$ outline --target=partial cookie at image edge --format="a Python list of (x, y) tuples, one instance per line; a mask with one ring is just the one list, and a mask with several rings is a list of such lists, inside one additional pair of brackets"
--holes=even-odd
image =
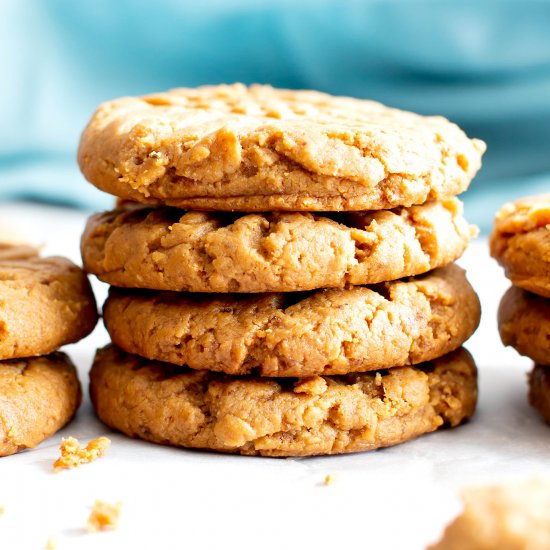
[(522, 355), (531, 358), (534, 362), (550, 366), (550, 300), (517, 287), (512, 286), (502, 297), (498, 311), (498, 325), (502, 343), (507, 346), (511, 346)]
[(81, 390), (75, 367), (65, 353), (56, 352), (46, 356), (31, 358), (0, 361), (0, 456), (7, 456), (27, 448), (33, 448), (67, 424), (74, 415), (80, 404), (81, 398)]
[(529, 393), (528, 394), (529, 402), (540, 414), (546, 422), (548, 424), (550, 424), (550, 367), (548, 366), (536, 364), (528, 376)]
[(490, 253), (504, 268), (507, 276), (513, 284), (544, 297), (550, 298), (550, 193), (521, 199), (513, 203), (505, 204), (497, 214), (495, 220), (494, 229), (490, 236)]
[(474, 487), (463, 490), (462, 495), (464, 510), (455, 520), (448, 525), (440, 541), (431, 546), (426, 550), (480, 550), (507, 549), (544, 550), (550, 547), (550, 481), (546, 480), (534, 479), (530, 480), (509, 482), (497, 485)]
[(45, 355), (54, 351), (63, 345), (73, 343), (87, 336), (94, 328), (98, 319), (97, 307), (91, 287), (86, 275), (80, 268), (64, 257), (39, 257), (33, 248), (26, 246), (15, 246), (1, 245), (0, 253), (0, 360)]

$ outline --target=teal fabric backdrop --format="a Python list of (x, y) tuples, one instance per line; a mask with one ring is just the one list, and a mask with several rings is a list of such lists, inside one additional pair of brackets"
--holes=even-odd
[(489, 147), (483, 168), (467, 196), (469, 218), (487, 227), (497, 206), (505, 200), (529, 193), (550, 191), (550, 0), (275, 0), (203, 0), (199, 2), (165, 0), (1, 0), (0, 9), (0, 198), (37, 198), (92, 208), (109, 207), (113, 201), (84, 183), (76, 168), (75, 151), (80, 132), (98, 103), (109, 98), (151, 92), (173, 87), (237, 81), (270, 83), (276, 86), (319, 89), (333, 93), (376, 99), (391, 105), (428, 114), (443, 114), (464, 127), (470, 135), (486, 139)]

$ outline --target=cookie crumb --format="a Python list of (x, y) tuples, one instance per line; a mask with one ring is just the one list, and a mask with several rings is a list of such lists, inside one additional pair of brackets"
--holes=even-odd
[(113, 530), (117, 528), (122, 504), (120, 502), (113, 505), (100, 500), (96, 500), (89, 517), (86, 526), (86, 531), (93, 532), (109, 530)]
[(4, 515), (5, 511), (5, 509), (3, 505), (0, 505), (0, 517), (2, 517)]
[(336, 481), (337, 477), (335, 474), (327, 474), (324, 479), (324, 485), (327, 486), (331, 485)]
[(78, 439), (71, 437), (62, 440), (60, 447), (61, 455), (54, 463), (53, 468), (56, 473), (63, 469), (72, 469), (78, 467), (82, 464), (91, 462), (102, 456), (110, 445), (111, 440), (103, 436), (92, 440), (84, 447), (79, 443)]

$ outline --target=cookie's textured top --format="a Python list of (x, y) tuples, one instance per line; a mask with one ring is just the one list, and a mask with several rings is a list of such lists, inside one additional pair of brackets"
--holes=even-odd
[(550, 367), (542, 365), (535, 365), (529, 376), (529, 402), (542, 416), (547, 423), (550, 424)]
[(279, 456), (330, 454), (362, 451), (397, 444), (435, 429), (444, 424), (455, 426), (473, 413), (476, 401), (476, 368), (469, 354), (462, 349), (417, 368), (395, 368), (383, 373), (357, 374), (340, 377), (313, 377), (305, 379), (270, 379), (250, 377), (232, 377), (205, 371), (196, 371), (157, 362), (152, 363), (135, 355), (128, 355), (113, 346), (99, 351), (91, 372), (90, 392), (97, 413), (106, 424), (127, 434), (159, 443), (254, 455)]
[(12, 454), (25, 448), (32, 448), (64, 426), (72, 417), (80, 404), (81, 392), (75, 368), (65, 354), (57, 352), (48, 356), (4, 361), (0, 362), (0, 456)]
[(91, 332), (97, 321), (97, 310), (94, 297), (89, 283), (83, 271), (67, 259), (58, 257), (40, 258), (31, 247), (11, 247), (3, 244), (0, 248), (0, 359), (48, 354), (63, 345), (77, 341)]
[(538, 479), (534, 479), (497, 486), (471, 488), (463, 492), (465, 508), (462, 514), (448, 526), (442, 540), (428, 549), (433, 550), (544, 550), (550, 547), (550, 482)]
[(425, 117), (389, 108), (371, 101), (332, 96), (312, 91), (277, 90), (266, 86), (237, 85), (182, 89), (140, 98), (122, 98), (101, 105), (82, 135), (78, 157), (80, 166), (87, 179), (101, 189), (123, 198), (150, 203), (162, 203), (185, 208), (251, 211), (287, 210), (358, 210), (383, 209), (422, 203), (428, 200), (452, 196), (464, 191), (480, 166), (485, 144), (478, 140), (471, 140), (455, 125), (440, 117)]
[(332, 218), (305, 213), (286, 213), (237, 215), (182, 211), (169, 208), (141, 208), (96, 214), (89, 221), (82, 240), (82, 254), (85, 269), (114, 286), (180, 291), (205, 292), (283, 292), (338, 287), (348, 284), (371, 284), (419, 274), (454, 261), (462, 254), (475, 230), (462, 218), (462, 204), (456, 198), (413, 207), (359, 214), (341, 214)]
[(366, 371), (418, 363), (432, 359), (457, 348), (473, 333), (479, 322), (480, 308), (478, 299), (459, 266), (451, 265), (416, 278), (369, 287), (323, 290), (307, 294), (292, 293), (248, 295), (192, 295), (112, 289), (104, 308), (104, 321), (114, 343), (131, 353), (180, 365), (235, 374), (256, 373), (266, 376), (307, 376), (319, 374), (340, 374)]
[(550, 194), (526, 198), (513, 203), (507, 204), (497, 213), (493, 232), (490, 239), (491, 253), (505, 269), (507, 277), (516, 285), (546, 297), (550, 297)]
[(550, 365), (550, 299), (544, 298), (517, 287), (512, 286), (505, 294), (501, 301), (498, 313), (498, 322), (500, 334), (503, 344), (512, 346), (521, 354), (529, 357), (538, 363)]

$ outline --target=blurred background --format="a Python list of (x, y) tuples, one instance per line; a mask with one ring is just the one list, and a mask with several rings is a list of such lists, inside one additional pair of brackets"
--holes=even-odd
[(376, 99), (386, 104), (426, 114), (442, 114), (462, 126), (470, 136), (482, 138), (489, 144), (483, 168), (466, 195), (468, 218), (487, 229), (498, 206), (504, 201), (527, 194), (550, 191), (550, 0), (206, 0), (191, 2), (181, 0), (0, 0), (0, 200), (38, 200), (88, 209), (109, 208), (113, 200), (85, 183), (76, 166), (75, 155), (80, 133), (98, 103), (117, 96), (143, 94), (175, 87), (239, 81), (266, 83), (281, 87), (317, 89), (337, 94)]

